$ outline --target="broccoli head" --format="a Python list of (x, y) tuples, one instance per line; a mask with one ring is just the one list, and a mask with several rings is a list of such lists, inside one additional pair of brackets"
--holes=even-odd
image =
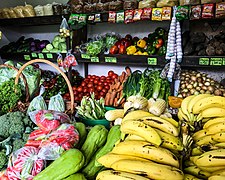
[(19, 149), (23, 147), (24, 147), (24, 146), (26, 142), (24, 141), (22, 140), (24, 139), (15, 139), (13, 142), (12, 147), (13, 145), (13, 152), (14, 152)]
[(6, 155), (4, 151), (0, 151), (0, 170), (1, 170), (6, 166), (8, 161), (8, 157)]

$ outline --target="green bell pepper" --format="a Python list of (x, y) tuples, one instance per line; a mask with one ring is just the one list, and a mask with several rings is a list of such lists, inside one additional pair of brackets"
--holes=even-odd
[(156, 27), (155, 33), (156, 33), (160, 36), (164, 36), (165, 32), (165, 29), (164, 29), (160, 27), (158, 27), (157, 29)]
[(159, 56), (162, 56), (166, 54), (166, 46), (164, 45), (160, 47), (157, 53)]
[(147, 53), (150, 55), (154, 55), (156, 52), (156, 48), (153, 46), (148, 46), (147, 49)]

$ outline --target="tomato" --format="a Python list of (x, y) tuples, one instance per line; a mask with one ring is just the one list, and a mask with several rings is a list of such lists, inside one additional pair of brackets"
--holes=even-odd
[(86, 88), (83, 88), (83, 92), (86, 93), (88, 92), (88, 88), (84, 87)]
[(78, 91), (74, 91), (74, 95), (78, 95)]
[(90, 82), (93, 82), (94, 80), (94, 78), (90, 78)]
[(95, 92), (95, 98), (98, 99), (99, 93), (97, 92)]
[(92, 87), (88, 89), (90, 93), (91, 92), (94, 92), (94, 88)]
[(105, 93), (101, 91), (99, 94), (101, 96), (105, 96)]
[(105, 79), (100, 79), (100, 82), (104, 83), (105, 81)]
[(115, 72), (111, 70), (108, 72), (108, 76), (112, 76), (114, 73)]
[(109, 84), (106, 82), (103, 83), (105, 87), (106, 86)]
[(102, 91), (103, 93), (107, 93), (109, 91), (105, 88), (103, 88)]
[(89, 79), (93, 76), (90, 75), (88, 75), (87, 78)]
[(106, 80), (107, 83), (112, 83), (112, 81), (110, 80)]
[(97, 85), (97, 91), (101, 91), (103, 88), (103, 87), (99, 85), (98, 87)]
[(106, 77), (105, 76), (101, 76), (100, 79), (106, 79)]
[(84, 97), (83, 96), (83, 93), (79, 93), (78, 96), (80, 98)]
[(100, 78), (101, 77), (97, 76), (96, 75), (95, 80), (99, 80)]
[(72, 90), (75, 91), (76, 91), (76, 87), (72, 87)]
[(99, 82), (98, 85), (101, 86), (104, 84), (101, 82)]
[(82, 87), (86, 86), (86, 82), (82, 82), (81, 85)]
[(74, 99), (75, 101), (79, 101), (79, 97), (77, 95)]
[(96, 77), (96, 75), (92, 75), (92, 78), (95, 79)]
[(92, 84), (91, 82), (87, 84), (88, 89), (89, 88), (93, 87), (93, 82)]
[(94, 84), (98, 84), (99, 81), (96, 79), (94, 80)]
[(118, 78), (118, 75), (117, 74), (113, 74), (112, 77), (114, 79)]
[(110, 88), (109, 84), (108, 86), (107, 84), (104, 88), (107, 90), (111, 89)]
[(106, 79), (107, 80), (111, 80), (111, 77), (108, 76)]
[(80, 85), (77, 89), (78, 92), (82, 92), (83, 90), (83, 89)]

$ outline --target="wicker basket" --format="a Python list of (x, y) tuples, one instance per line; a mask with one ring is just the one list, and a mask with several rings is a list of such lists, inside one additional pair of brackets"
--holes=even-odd
[(66, 113), (73, 114), (75, 109), (74, 98), (74, 96), (71, 84), (67, 76), (66, 75), (58, 66), (51, 62), (47, 60), (43, 59), (34, 59), (36, 60), (32, 60), (24, 64), (19, 70), (15, 80), (15, 84), (17, 85), (19, 80), (20, 75), (21, 75), (23, 70), (29, 65), (33, 64), (34, 63), (44, 63), (49, 65), (54, 68), (62, 75), (66, 82), (69, 90), (71, 101), (65, 102), (66, 108)]

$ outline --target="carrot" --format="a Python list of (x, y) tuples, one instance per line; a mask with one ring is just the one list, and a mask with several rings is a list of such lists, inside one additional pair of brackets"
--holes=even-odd
[(118, 98), (119, 100), (120, 96), (119, 98), (120, 94), (120, 93), (117, 92), (116, 98)]
[(115, 91), (113, 91), (110, 96), (110, 98), (109, 105), (113, 105), (115, 97), (116, 97), (117, 92)]
[(131, 74), (131, 70), (129, 66), (126, 66), (125, 69), (128, 76), (132, 75)]
[(120, 99), (123, 95), (123, 90), (121, 90), (119, 94), (120, 94), (119, 97), (120, 95)]
[(121, 84), (117, 90), (117, 92), (119, 92), (123, 90), (123, 84)]
[(121, 75), (121, 77), (120, 82), (123, 83), (126, 75), (127, 74), (123, 71)]
[(105, 97), (105, 105), (108, 106), (109, 104), (110, 97), (110, 93), (108, 92)]
[(121, 83), (119, 81), (116, 85), (115, 83), (115, 90), (118, 90), (121, 85)]
[(119, 81), (119, 79), (115, 78), (114, 81), (116, 85)]
[(123, 105), (125, 102), (125, 98), (124, 98), (120, 101), (120, 105)]
[(119, 105), (117, 104), (118, 98), (115, 98), (113, 104), (114, 107), (117, 107)]

